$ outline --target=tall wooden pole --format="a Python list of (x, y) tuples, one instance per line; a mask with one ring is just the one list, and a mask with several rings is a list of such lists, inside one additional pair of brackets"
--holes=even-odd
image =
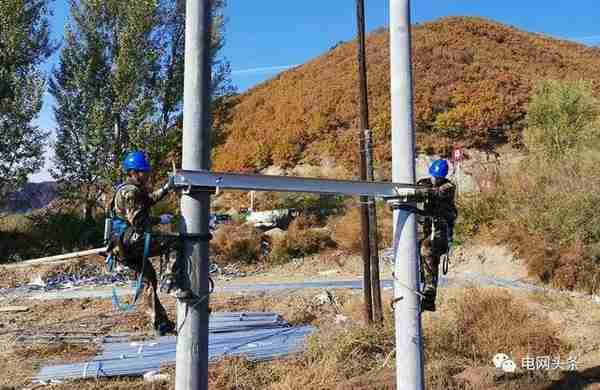
[[(359, 117), (359, 127), (361, 131), (360, 135), (362, 142), (361, 147), (364, 147), (364, 162), (366, 175), (362, 180), (374, 181), (371, 129), (369, 128), (368, 84), (367, 79), (366, 51), (365, 36), (365, 23), (364, 0), (356, 0), (358, 41), (359, 91), (360, 114)], [(372, 319), (377, 322), (383, 322), (383, 315), (380, 286), (377, 225), (376, 207), (374, 198), (367, 198), (367, 215), (368, 221), (367, 225), (368, 233), (367, 231), (369, 250), (369, 262), (371, 283), (372, 313)]]
[[(371, 200), (365, 196), (360, 197), (361, 232), (363, 269), (364, 316), (366, 322), (370, 324), (373, 320), (372, 294), (371, 263), (371, 251), (370, 230), (369, 209), (368, 205)], [(359, 67), (364, 64), (364, 53), (361, 49), (361, 32), (364, 27), (364, 5), (362, 0), (356, 0), (357, 13), (358, 17), (358, 53)], [(364, 182), (367, 178), (366, 151), (365, 139), (363, 131), (359, 131), (359, 137), (360, 159), (360, 180)], [(366, 109), (366, 105), (362, 104), (362, 99), (361, 97), (360, 116), (360, 126), (363, 130), (365, 115), (369, 115)], [(363, 81), (359, 75), (359, 89), (366, 89), (366, 77)], [(364, 44), (364, 31), (363, 33), (362, 43)]]

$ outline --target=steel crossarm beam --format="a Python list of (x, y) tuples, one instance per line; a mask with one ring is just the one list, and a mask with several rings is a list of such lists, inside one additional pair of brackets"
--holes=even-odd
[(174, 176), (175, 187), (193, 189), (197, 188), (218, 189), (226, 189), (252, 191), (285, 192), (298, 192), (328, 194), (336, 194), (352, 196), (369, 196), (379, 198), (394, 198), (398, 197), (397, 189), (404, 188), (419, 188), (413, 184), (385, 182), (376, 182), (297, 177), (212, 172), (201, 170), (177, 170)]

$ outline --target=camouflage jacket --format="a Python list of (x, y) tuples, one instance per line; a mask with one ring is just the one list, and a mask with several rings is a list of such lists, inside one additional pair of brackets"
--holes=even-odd
[(429, 193), (418, 205), (421, 212), (418, 217), (419, 227), (419, 233), (422, 239), (432, 235), (432, 231), (436, 239), (440, 239), (447, 240), (452, 234), (453, 227), (458, 214), (455, 203), (456, 185), (447, 179), (443, 179), (434, 186), (430, 177), (418, 180), (417, 185), (423, 186), (430, 189)]
[(134, 227), (137, 231), (149, 231), (152, 226), (157, 224), (161, 221), (159, 217), (154, 217), (150, 215), (150, 208), (167, 195), (167, 191), (161, 188), (149, 194), (144, 188), (129, 182), (127, 182), (119, 187), (114, 197), (112, 208), (113, 216), (127, 221), (129, 225)]

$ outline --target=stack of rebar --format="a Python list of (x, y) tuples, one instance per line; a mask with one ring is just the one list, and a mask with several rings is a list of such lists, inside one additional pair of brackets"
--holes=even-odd
[[(214, 361), (227, 356), (243, 356), (250, 360), (257, 361), (269, 360), (299, 352), (303, 349), (305, 338), (315, 330), (310, 326), (292, 327), (276, 313), (242, 312), (238, 313), (213, 313), (210, 318), (209, 327), (209, 360)], [(49, 366), (43, 367), (34, 380), (39, 381), (66, 380), (88, 378), (141, 375), (175, 363), (176, 355), (176, 336), (166, 336), (155, 340), (140, 342), (115, 342), (105, 341), (102, 345), (102, 354), (89, 362)]]

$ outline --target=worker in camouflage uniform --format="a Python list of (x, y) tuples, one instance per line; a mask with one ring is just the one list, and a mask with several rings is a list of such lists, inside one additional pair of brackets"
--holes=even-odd
[[(144, 286), (144, 294), (146, 302), (146, 313), (150, 317), (155, 331), (161, 335), (174, 330), (174, 324), (169, 319), (166, 311), (158, 297), (158, 283), (156, 271), (148, 259), (143, 263), (145, 233), (150, 232), (152, 227), (158, 224), (171, 224), (172, 215), (166, 214), (157, 217), (150, 214), (150, 208), (167, 195), (174, 185), (171, 178), (159, 189), (150, 194), (146, 188), (150, 176), (151, 166), (145, 154), (140, 151), (133, 151), (127, 155), (123, 162), (123, 168), (127, 175), (126, 181), (117, 188), (111, 205), (113, 254), (116, 259), (132, 269), (139, 274), (143, 272)], [(153, 236), (149, 256), (155, 256), (165, 250), (166, 246), (170, 244)]]
[(446, 160), (436, 160), (429, 167), (430, 177), (419, 180), (417, 189), (397, 189), (398, 196), (404, 197), (405, 201), (412, 200), (418, 202), (417, 208), (405, 206), (399, 207), (413, 212), (417, 215), (421, 264), (421, 278), (424, 285), (424, 297), (421, 303), (421, 310), (435, 311), (435, 302), (437, 291), (440, 261), (443, 256), (448, 256), (455, 221), (457, 216), (457, 212), (454, 201), (456, 186), (446, 178), (448, 171), (448, 164)]
[(448, 254), (452, 238), (454, 223), (457, 217), (457, 210), (455, 204), (455, 194), (456, 188), (455, 184), (446, 178), (448, 171), (448, 164), (446, 160), (436, 160), (428, 167), (431, 177), (420, 179), (417, 183), (420, 187), (415, 191), (416, 199), (419, 203), (417, 215), (422, 275), (423, 282), (425, 283), (424, 296), (422, 303), (422, 310), (435, 311), (435, 301), (437, 293), (440, 259)]

